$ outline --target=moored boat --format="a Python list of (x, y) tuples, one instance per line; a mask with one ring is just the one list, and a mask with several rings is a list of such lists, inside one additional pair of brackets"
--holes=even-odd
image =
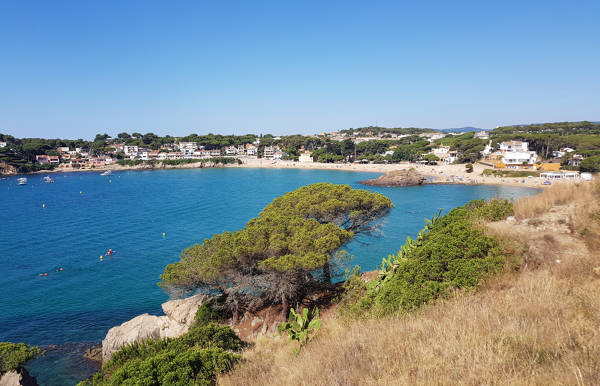
[(100, 174), (102, 176), (108, 176), (112, 175), (112, 171), (110, 170), (108, 170)]
[(43, 178), (43, 181), (46, 183), (53, 183), (56, 181), (54, 180), (49, 176), (47, 176)]
[(27, 178), (23, 177), (17, 179), (17, 184), (20, 185), (26, 185), (27, 183)]

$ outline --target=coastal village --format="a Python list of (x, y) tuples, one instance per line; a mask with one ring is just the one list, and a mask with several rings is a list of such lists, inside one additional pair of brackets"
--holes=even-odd
[[(167, 143), (144, 145), (141, 134), (134, 138), (124, 134), (116, 138), (105, 135), (90, 144), (94, 146), (58, 146), (35, 154), (34, 167), (42, 171), (97, 170), (138, 166), (167, 167), (221, 159), (254, 166), (263, 166), (262, 161), (268, 161), (270, 166), (282, 165), (287, 167), (296, 164), (302, 167), (317, 167), (322, 164), (345, 165), (378, 165), (380, 169), (390, 164), (407, 163), (417, 166), (445, 166), (465, 164), (466, 172), (471, 173), (474, 164), (486, 173), (496, 176), (511, 177), (538, 177), (545, 181), (591, 179), (593, 170), (580, 167), (587, 158), (597, 156), (589, 151), (580, 151), (575, 147), (542, 148), (544, 154), (540, 154), (528, 141), (519, 139), (523, 136), (520, 132), (513, 136), (502, 135), (502, 140), (491, 130), (445, 132), (427, 129), (390, 129), (370, 127), (366, 128), (335, 131), (312, 136), (249, 136), (241, 137), (231, 136), (229, 140), (233, 144), (222, 146), (207, 144), (189, 137), (175, 138), (170, 137)], [(4, 140), (0, 142), (0, 169), (3, 161), (2, 154), (16, 153), (9, 142)]]

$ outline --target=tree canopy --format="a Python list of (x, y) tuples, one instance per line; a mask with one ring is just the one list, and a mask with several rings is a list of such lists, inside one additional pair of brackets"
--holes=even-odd
[[(263, 305), (283, 303), (285, 312), (289, 301), (299, 301), (312, 290), (329, 281), (329, 263), (337, 257), (335, 252), (357, 232), (366, 230), (373, 225), (374, 220), (382, 216), (393, 206), (391, 200), (381, 194), (328, 183), (319, 183), (300, 188), (276, 199), (255, 218), (249, 221), (244, 229), (234, 232), (223, 232), (186, 249), (182, 253), (180, 261), (167, 266), (161, 277), (160, 286), (166, 289), (175, 288), (186, 290), (201, 289), (226, 296), (225, 306), (236, 316), (240, 311), (257, 308)], [(323, 268), (322, 275), (315, 274), (318, 268)]]
[(0, 342), (0, 378), (2, 373), (16, 370), (27, 362), (43, 354), (43, 353), (37, 346), (30, 346), (23, 343)]

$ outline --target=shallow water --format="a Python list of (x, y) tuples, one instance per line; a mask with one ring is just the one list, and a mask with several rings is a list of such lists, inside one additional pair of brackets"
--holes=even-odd
[[(29, 176), (28, 186), (17, 186), (15, 177), (0, 181), (0, 341), (12, 341), (40, 345), (59, 345), (44, 357), (26, 366), (42, 385), (58, 385), (73, 384), (91, 374), (97, 367), (80, 359), (84, 343), (100, 342), (109, 328), (142, 313), (161, 314), (160, 304), (169, 298), (156, 284), (166, 264), (177, 260), (183, 249), (219, 232), (239, 229), (276, 197), (304, 185), (317, 182), (343, 183), (362, 188), (358, 182), (378, 174), (322, 170), (246, 169), (225, 168), (118, 172), (109, 177), (93, 173), (52, 174), (55, 184), (44, 184), (41, 175)], [(379, 191), (392, 199), (395, 207), (384, 220), (379, 234), (359, 236), (344, 248), (355, 257), (351, 263), (360, 265), (363, 271), (374, 270), (383, 257), (396, 252), (408, 235), (412, 237), (424, 226), (424, 218), (430, 218), (440, 207), (445, 211), (474, 199), (498, 197), (515, 198), (525, 194), (533, 194), (538, 190), (516, 187), (449, 185), (429, 185), (403, 188), (367, 187), (372, 191)], [(117, 252), (112, 258), (104, 254), (110, 247)]]

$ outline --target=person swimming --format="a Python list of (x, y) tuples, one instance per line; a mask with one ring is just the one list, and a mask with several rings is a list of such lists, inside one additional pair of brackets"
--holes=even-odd
[(107, 252), (106, 255), (113, 255), (115, 253), (112, 249), (111, 247)]

